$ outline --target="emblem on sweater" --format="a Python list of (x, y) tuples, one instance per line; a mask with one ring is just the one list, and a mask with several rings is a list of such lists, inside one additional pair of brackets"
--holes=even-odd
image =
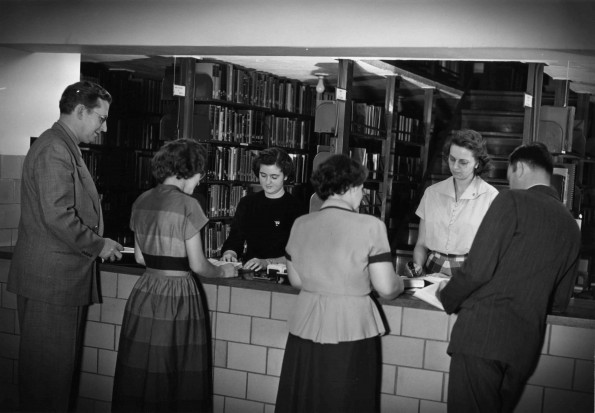
[(274, 221), (276, 227), (278, 227), (280, 225), (280, 221)]

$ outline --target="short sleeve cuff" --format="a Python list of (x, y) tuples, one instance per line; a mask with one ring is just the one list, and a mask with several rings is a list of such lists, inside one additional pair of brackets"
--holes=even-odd
[(387, 253), (382, 253), (377, 255), (371, 256), (369, 256), (368, 260), (369, 264), (380, 262), (391, 262), (392, 264), (393, 257), (392, 259), (392, 254), (389, 252), (385, 252)]

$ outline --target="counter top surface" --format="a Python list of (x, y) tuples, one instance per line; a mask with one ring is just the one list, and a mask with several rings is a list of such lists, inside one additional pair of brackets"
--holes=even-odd
[[(595, 329), (595, 300), (573, 298), (565, 312), (548, 315), (547, 322), (552, 324)], [(238, 278), (232, 278), (224, 279), (199, 277), (203, 283), (274, 292), (293, 294), (298, 294), (300, 291), (288, 285), (278, 284), (272, 281), (246, 280)], [(125, 255), (124, 261), (116, 263), (102, 263), (99, 268), (103, 271), (135, 275), (143, 275), (144, 267), (134, 263), (132, 255)], [(385, 305), (436, 311), (442, 311), (412, 296), (409, 292), (406, 292), (393, 300), (377, 299), (380, 304)], [(0, 247), (0, 259), (12, 259), (12, 247)]]

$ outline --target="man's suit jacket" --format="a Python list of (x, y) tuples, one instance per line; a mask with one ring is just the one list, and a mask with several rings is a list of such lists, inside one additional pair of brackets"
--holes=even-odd
[(452, 332), (448, 353), (460, 353), (508, 363), (519, 369), (531, 370), (538, 358), (546, 326), (545, 319), (550, 310), (565, 310), (573, 291), (580, 250), (580, 229), (569, 212), (559, 200), (555, 191), (550, 187), (540, 185), (524, 190), (509, 190), (501, 192), (495, 199), (480, 225), (467, 259), (460, 271), (456, 272), (441, 293), (441, 299), (447, 313), (457, 312), (458, 316)]
[(102, 220), (98, 193), (78, 147), (73, 139), (73, 132), (59, 120), (38, 138), (31, 147), (24, 161), (21, 188), (21, 214), (18, 237), (15, 247), (8, 277), (8, 290), (21, 296), (58, 305), (81, 306), (98, 301), (95, 268), (95, 261), (105, 242), (99, 233)]

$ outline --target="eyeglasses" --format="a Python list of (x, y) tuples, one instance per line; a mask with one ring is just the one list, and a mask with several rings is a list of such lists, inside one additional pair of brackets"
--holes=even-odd
[(94, 110), (92, 108), (91, 110), (99, 117), (100, 125), (101, 125), (107, 121), (108, 117), (109, 116), (102, 115)]

